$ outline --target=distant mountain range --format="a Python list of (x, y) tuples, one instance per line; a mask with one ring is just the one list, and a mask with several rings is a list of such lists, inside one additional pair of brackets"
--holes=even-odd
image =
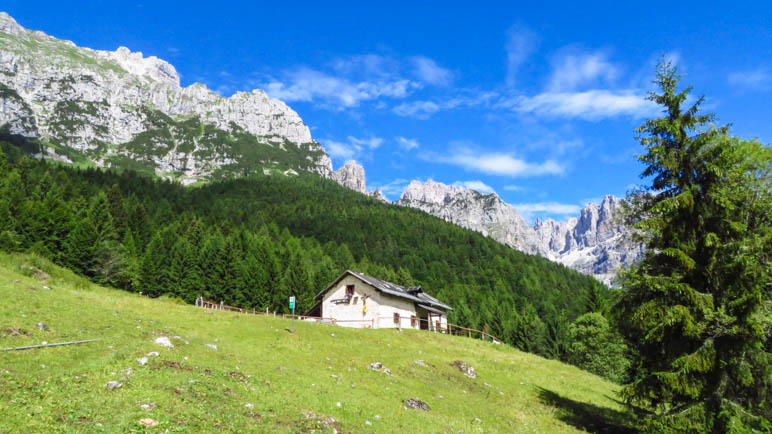
[[(390, 202), (380, 190), (367, 192), (364, 167), (350, 161), (334, 173), (331, 161), (322, 145), (315, 141), (300, 117), (283, 102), (270, 98), (261, 90), (237, 93), (228, 98), (221, 97), (199, 82), (183, 88), (175, 68), (163, 60), (121, 47), (113, 52), (77, 47), (74, 43), (23, 28), (8, 14), (0, 11), (0, 133), (36, 138), (40, 147), (29, 151), (35, 156), (85, 166), (129, 169), (189, 184), (256, 173), (273, 173), (289, 175), (306, 172), (333, 179), (343, 186), (386, 202)], [(484, 194), (468, 189), (429, 181), (425, 183), (413, 181), (395, 204), (419, 209), (456, 224), (482, 233), (517, 250), (543, 256), (609, 283), (614, 277), (618, 266), (634, 263), (642, 254), (642, 247), (627, 240), (628, 229), (613, 220), (620, 199), (607, 195), (600, 205), (588, 204), (578, 217), (562, 223), (549, 220), (529, 226), (513, 206), (505, 203), (495, 194)]]
[[(600, 204), (589, 203), (581, 211), (580, 215), (565, 222), (557, 222), (551, 219), (545, 221), (537, 220), (533, 226), (528, 225), (513, 206), (506, 203), (495, 193), (485, 194), (464, 187), (447, 185), (429, 180), (424, 183), (412, 181), (395, 204), (419, 209), (460, 226), (477, 231), (515, 249), (528, 253), (542, 256), (586, 274), (592, 275), (608, 284), (612, 283), (620, 266), (633, 264), (643, 256), (643, 246), (628, 239), (631, 231), (614, 219), (621, 200), (611, 195), (605, 196)], [(367, 193), (364, 168), (351, 161), (334, 173), (333, 178), (345, 187), (388, 201), (379, 190)]]

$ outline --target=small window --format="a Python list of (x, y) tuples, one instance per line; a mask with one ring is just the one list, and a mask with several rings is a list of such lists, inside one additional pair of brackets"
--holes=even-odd
[(400, 322), (400, 316), (398, 312), (394, 312), (394, 322), (395, 324), (399, 324)]
[(346, 288), (346, 298), (352, 298), (354, 295), (354, 290), (355, 286), (353, 285), (347, 285)]
[(412, 315), (414, 316), (411, 316), (411, 327), (415, 327), (416, 325), (416, 320), (417, 322), (416, 316)]
[(353, 300), (353, 304), (356, 305), (358, 301), (359, 297), (354, 297)]

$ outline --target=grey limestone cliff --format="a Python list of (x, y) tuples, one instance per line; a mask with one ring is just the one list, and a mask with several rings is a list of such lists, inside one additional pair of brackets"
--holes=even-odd
[(364, 194), (367, 192), (366, 187), (364, 168), (353, 160), (350, 160), (343, 166), (334, 172), (332, 176), (333, 179), (343, 186), (353, 190)]
[(307, 171), (329, 177), (332, 173), (331, 161), (320, 144), (312, 139), (309, 129), (295, 112), (282, 102), (268, 97), (263, 91), (239, 92), (230, 97), (222, 97), (199, 83), (182, 88), (175, 68), (163, 60), (121, 47), (114, 51), (102, 51), (78, 47), (71, 42), (57, 39), (42, 32), (24, 29), (6, 13), (0, 11), (0, 125), (6, 132), (39, 139), (44, 146), (43, 155), (70, 162), (74, 160), (106, 167), (128, 167), (162, 176), (177, 178), (187, 183), (208, 177), (278, 169)]

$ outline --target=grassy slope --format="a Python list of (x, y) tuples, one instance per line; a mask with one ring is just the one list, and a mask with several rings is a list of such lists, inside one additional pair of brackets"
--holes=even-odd
[[(303, 431), (318, 426), (305, 413), (336, 417), (343, 432), (477, 432), (568, 432), (582, 429), (618, 432), (623, 409), (614, 398), (617, 386), (571, 366), (482, 341), (415, 331), (357, 330), (296, 321), (296, 334), (287, 333), (288, 320), (210, 311), (98, 287), (37, 257), (0, 255), (0, 347), (101, 338), (99, 343), (0, 353), (0, 431), (125, 431), (141, 429), (137, 421), (148, 416), (160, 422), (158, 429), (201, 431), (206, 430)], [(457, 358), (471, 364), (478, 371), (478, 379), (469, 379), (448, 364)], [(427, 413), (404, 409), (402, 400), (411, 396), (427, 402), (433, 409)], [(153, 343), (157, 336), (180, 336), (171, 350)], [(135, 360), (153, 350), (161, 353), (142, 368)], [(380, 360), (393, 375), (368, 370), (367, 365)], [(122, 389), (106, 391), (105, 384), (127, 376)], [(9, 336), (9, 328), (25, 330), (29, 336)], [(30, 264), (48, 273), (47, 279), (29, 269)], [(148, 412), (139, 405), (153, 402), (157, 406)], [(36, 323), (45, 322), (51, 332), (38, 330)], [(424, 359), (431, 367), (415, 365), (416, 359)], [(217, 344), (217, 352), (204, 344)], [(120, 372), (132, 367), (130, 376)]]

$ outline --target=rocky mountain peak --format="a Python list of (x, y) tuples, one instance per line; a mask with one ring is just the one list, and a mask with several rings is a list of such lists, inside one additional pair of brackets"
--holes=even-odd
[(0, 11), (0, 32), (7, 33), (13, 35), (18, 35), (24, 32), (24, 28), (17, 23), (10, 15), (5, 12)]
[(121, 47), (114, 51), (92, 50), (49, 36), (42, 32), (25, 30), (5, 12), (0, 15), (0, 126), (7, 126), (11, 133), (41, 139), (43, 147), (42, 157), (61, 161), (78, 161), (103, 167), (125, 167), (189, 183), (206, 180), (210, 177), (234, 176), (257, 172), (272, 173), (303, 171), (331, 177), (332, 164), (323, 147), (311, 137), (310, 131), (296, 112), (280, 101), (270, 98), (262, 91), (240, 92), (230, 97), (222, 97), (202, 84), (195, 84), (182, 88), (177, 70), (166, 61)]
[(391, 203), (391, 202), (385, 195), (382, 191), (381, 189), (377, 189), (370, 192), (369, 195), (378, 200), (385, 203)]
[(127, 47), (121, 46), (114, 52), (110, 53), (112, 58), (116, 60), (121, 67), (132, 74), (149, 77), (159, 82), (169, 84), (178, 87), (180, 86), (180, 79), (175, 68), (171, 64), (156, 57), (152, 56), (145, 58), (141, 52), (131, 52)]
[(629, 241), (629, 230), (615, 220), (615, 214), (621, 200), (611, 195), (605, 196), (600, 204), (589, 203), (581, 210), (580, 215), (565, 222), (558, 222), (552, 219), (537, 220), (533, 226), (528, 225), (513, 206), (505, 203), (496, 193), (485, 194), (459, 186), (447, 185), (430, 180), (425, 183), (414, 181), (406, 188), (398, 203), (402, 205), (417, 208), (456, 224), (479, 232), (513, 248), (531, 254), (537, 254), (575, 269), (586, 274), (590, 274), (607, 283), (612, 283), (619, 266), (632, 264), (641, 257), (643, 250), (641, 245)]
[(366, 189), (365, 174), (364, 168), (355, 161), (350, 159), (346, 164), (332, 174), (333, 179), (343, 186), (358, 192), (365, 194), (367, 193)]
[(500, 201), (497, 195), (493, 193), (486, 195), (477, 191), (454, 185), (447, 185), (430, 179), (423, 183), (419, 181), (415, 180), (409, 184), (400, 197), (400, 201), (411, 202), (420, 202), (430, 204), (445, 204), (464, 197), (469, 196), (477, 197), (484, 196), (489, 198), (492, 203)]

